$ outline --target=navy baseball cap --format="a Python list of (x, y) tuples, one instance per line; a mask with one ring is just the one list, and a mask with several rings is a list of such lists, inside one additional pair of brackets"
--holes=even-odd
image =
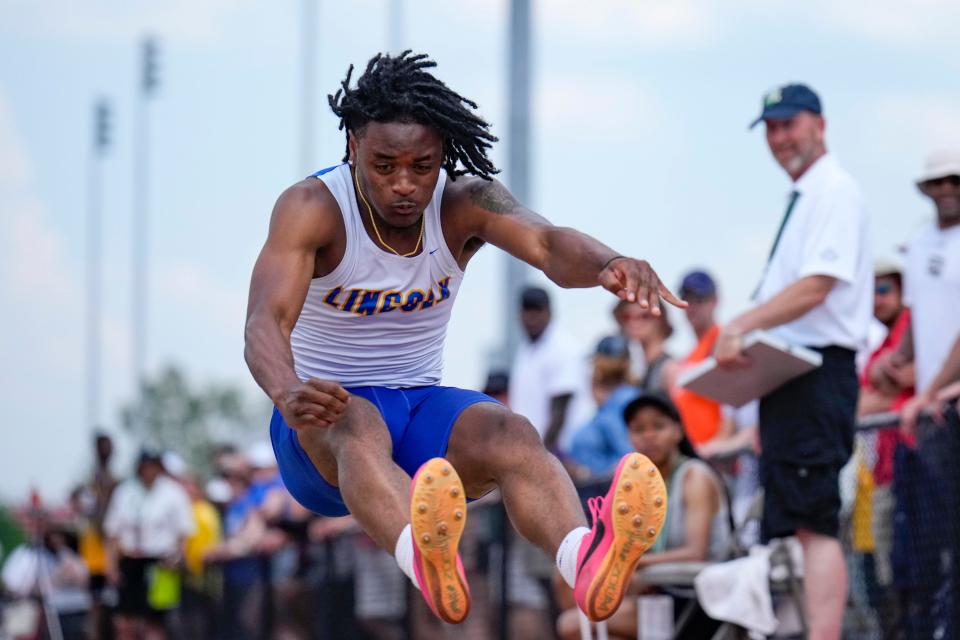
[(767, 119), (787, 119), (802, 111), (808, 111), (818, 115), (822, 114), (822, 107), (818, 95), (809, 87), (803, 84), (789, 84), (772, 90), (765, 95), (763, 99), (761, 115), (749, 125), (751, 129), (761, 122)]
[(509, 386), (509, 375), (506, 371), (491, 371), (488, 375), (482, 392), (488, 395), (497, 395), (507, 393)]
[(162, 466), (163, 460), (163, 453), (158, 449), (149, 446), (145, 446), (140, 451), (138, 455), (137, 464), (138, 466), (146, 463), (156, 463)]
[(550, 310), (550, 301), (548, 293), (543, 289), (539, 287), (531, 287), (524, 288), (521, 294), (521, 308), (532, 310)]
[(629, 348), (627, 340), (623, 336), (617, 335), (611, 335), (603, 338), (599, 341), (595, 349), (594, 355), (602, 355), (614, 357), (625, 357), (629, 355)]
[(685, 275), (680, 285), (679, 290), (682, 298), (688, 293), (702, 298), (712, 297), (716, 295), (716, 284), (712, 277), (706, 272), (702, 270), (694, 270)]

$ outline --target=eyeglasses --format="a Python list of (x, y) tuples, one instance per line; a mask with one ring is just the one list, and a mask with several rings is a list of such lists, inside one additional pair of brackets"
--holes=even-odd
[(960, 175), (950, 175), (925, 181), (923, 184), (928, 187), (935, 187), (945, 185), (956, 187), (960, 186)]
[(883, 295), (891, 292), (893, 288), (892, 284), (888, 282), (883, 282), (875, 285), (875, 295)]

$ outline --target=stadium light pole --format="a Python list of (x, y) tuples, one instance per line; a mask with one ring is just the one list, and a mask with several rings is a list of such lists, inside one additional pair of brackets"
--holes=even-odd
[[(509, 187), (515, 197), (526, 205), (530, 206), (529, 153), (530, 142), (531, 80), (531, 8), (529, 0), (512, 0), (510, 4), (508, 67), (508, 112), (509, 116), (507, 136), (508, 156), (507, 162)], [(502, 334), (505, 338), (497, 365), (505, 369), (510, 367), (513, 356), (521, 340), (519, 324), (517, 318), (518, 300), (529, 273), (528, 265), (506, 254)]]
[(93, 132), (89, 167), (87, 229), (86, 361), (86, 396), (85, 409), (86, 427), (95, 430), (100, 423), (101, 414), (102, 346), (101, 340), (102, 322), (102, 255), (102, 202), (103, 160), (111, 144), (111, 109), (106, 99), (100, 98), (94, 103), (93, 118)]
[(302, 70), (300, 107), (301, 111), (299, 161), (300, 178), (304, 177), (315, 171), (314, 160), (316, 104), (316, 75), (318, 0), (302, 0), (301, 11), (301, 66)]
[(150, 100), (156, 93), (158, 86), (158, 46), (155, 38), (148, 36), (141, 41), (139, 76), (135, 100), (133, 171), (133, 225), (132, 334), (133, 339), (132, 353), (135, 384), (138, 390), (145, 379), (147, 369), (149, 284), (148, 276), (149, 256), (149, 213), (148, 209), (149, 181), (149, 130), (148, 109)]
[(403, 0), (389, 0), (388, 21), (388, 50), (390, 54), (397, 55), (403, 51), (404, 36), (403, 35)]

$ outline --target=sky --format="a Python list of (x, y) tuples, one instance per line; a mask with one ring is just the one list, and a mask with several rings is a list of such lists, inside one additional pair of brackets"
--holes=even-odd
[[(138, 0), (0, 0), (0, 400), (4, 409), (0, 447), (0, 498), (21, 500), (34, 485), (49, 499), (59, 499), (88, 470), (90, 429), (84, 418), (85, 225), (90, 191), (93, 102), (106, 97), (113, 109), (113, 144), (103, 164), (103, 384), (101, 425), (119, 434), (119, 409), (134, 394), (131, 352), (133, 127), (139, 42), (148, 33), (159, 41), (159, 91), (149, 105), (148, 372), (177, 363), (197, 385), (213, 381), (239, 385), (261, 403), (242, 357), (244, 316), (250, 271), (264, 237), (276, 195), (307, 173), (301, 162), (301, 0), (171, 0), (161, 3)], [(716, 0), (534, 0), (530, 206), (558, 225), (577, 227), (627, 254), (647, 259), (671, 287), (692, 267), (708, 268), (720, 282), (722, 321), (745, 309), (781, 216), (789, 182), (770, 157), (761, 130), (747, 131), (766, 90), (792, 80), (810, 83), (823, 98), (829, 148), (860, 183), (871, 212), (875, 253), (888, 256), (934, 213), (913, 185), (927, 152), (960, 144), (960, 48), (960, 4), (950, 0), (848, 0), (844, 1)], [(404, 1), (399, 30), (401, 47), (429, 53), (437, 62), (437, 76), (475, 101), (502, 140), (506, 133), (508, 0)], [(315, 140), (310, 152), (315, 170), (339, 162), (345, 141), (325, 102), (352, 64), (362, 67), (374, 53), (390, 48), (389, 0), (317, 1)], [(502, 334), (504, 261), (500, 251), (487, 247), (472, 261), (449, 326), (444, 383), (477, 388)], [(562, 291), (553, 287), (557, 324), (582, 342), (584, 354), (612, 327), (610, 295), (600, 290)], [(679, 314), (671, 349), (681, 354), (693, 341)], [(502, 141), (491, 152), (508, 187), (507, 147)]]

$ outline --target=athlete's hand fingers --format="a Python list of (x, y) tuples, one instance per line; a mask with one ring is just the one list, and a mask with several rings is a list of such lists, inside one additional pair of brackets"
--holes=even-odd
[(331, 424), (336, 422), (340, 418), (340, 414), (332, 412), (321, 406), (313, 405), (309, 405), (295, 410), (295, 415), (297, 419), (304, 418), (314, 419), (327, 422)]
[(637, 302), (641, 308), (646, 309), (650, 308), (649, 300), (646, 296), (646, 287), (642, 279), (643, 275), (641, 270), (637, 268), (637, 261), (632, 259), (620, 260), (618, 270), (622, 273), (623, 293), (620, 297), (630, 302)]
[(323, 403), (320, 398), (313, 398), (309, 397), (308, 393), (302, 390), (287, 402), (287, 407), (289, 412), (295, 415), (307, 414), (320, 415), (328, 414), (335, 415), (339, 415), (339, 413), (334, 411)]
[(631, 258), (619, 257), (611, 261), (607, 265), (598, 275), (598, 281), (603, 287), (623, 300), (631, 302), (638, 302), (642, 308), (648, 308), (648, 303), (644, 300), (638, 299), (636, 294), (637, 284), (637, 271), (634, 264), (638, 261)]
[(294, 414), (291, 419), (286, 419), (288, 426), (298, 431), (305, 428), (322, 428), (331, 426), (333, 422), (308, 413), (302, 414)]
[(348, 402), (349, 396), (348, 392), (339, 384), (333, 381), (310, 378), (304, 385), (331, 395), (344, 403)]
[(652, 315), (657, 316), (661, 315), (659, 290), (660, 284), (659, 279), (656, 274), (647, 263), (642, 262), (638, 278), (638, 283), (636, 295), (638, 301), (645, 301), (647, 304), (641, 304), (641, 307), (646, 306)]
[(300, 390), (298, 394), (299, 399), (305, 402), (305, 404), (322, 407), (338, 415), (346, 409), (347, 401), (341, 399), (341, 398), (326, 391), (322, 391), (311, 385), (304, 385)]
[(598, 281), (601, 286), (608, 291), (625, 300), (625, 292), (622, 281), (618, 272), (608, 267), (601, 271), (598, 277)]
[(688, 303), (677, 296), (669, 289), (661, 281), (659, 285), (659, 293), (660, 297), (670, 304), (678, 308), (688, 308)]

